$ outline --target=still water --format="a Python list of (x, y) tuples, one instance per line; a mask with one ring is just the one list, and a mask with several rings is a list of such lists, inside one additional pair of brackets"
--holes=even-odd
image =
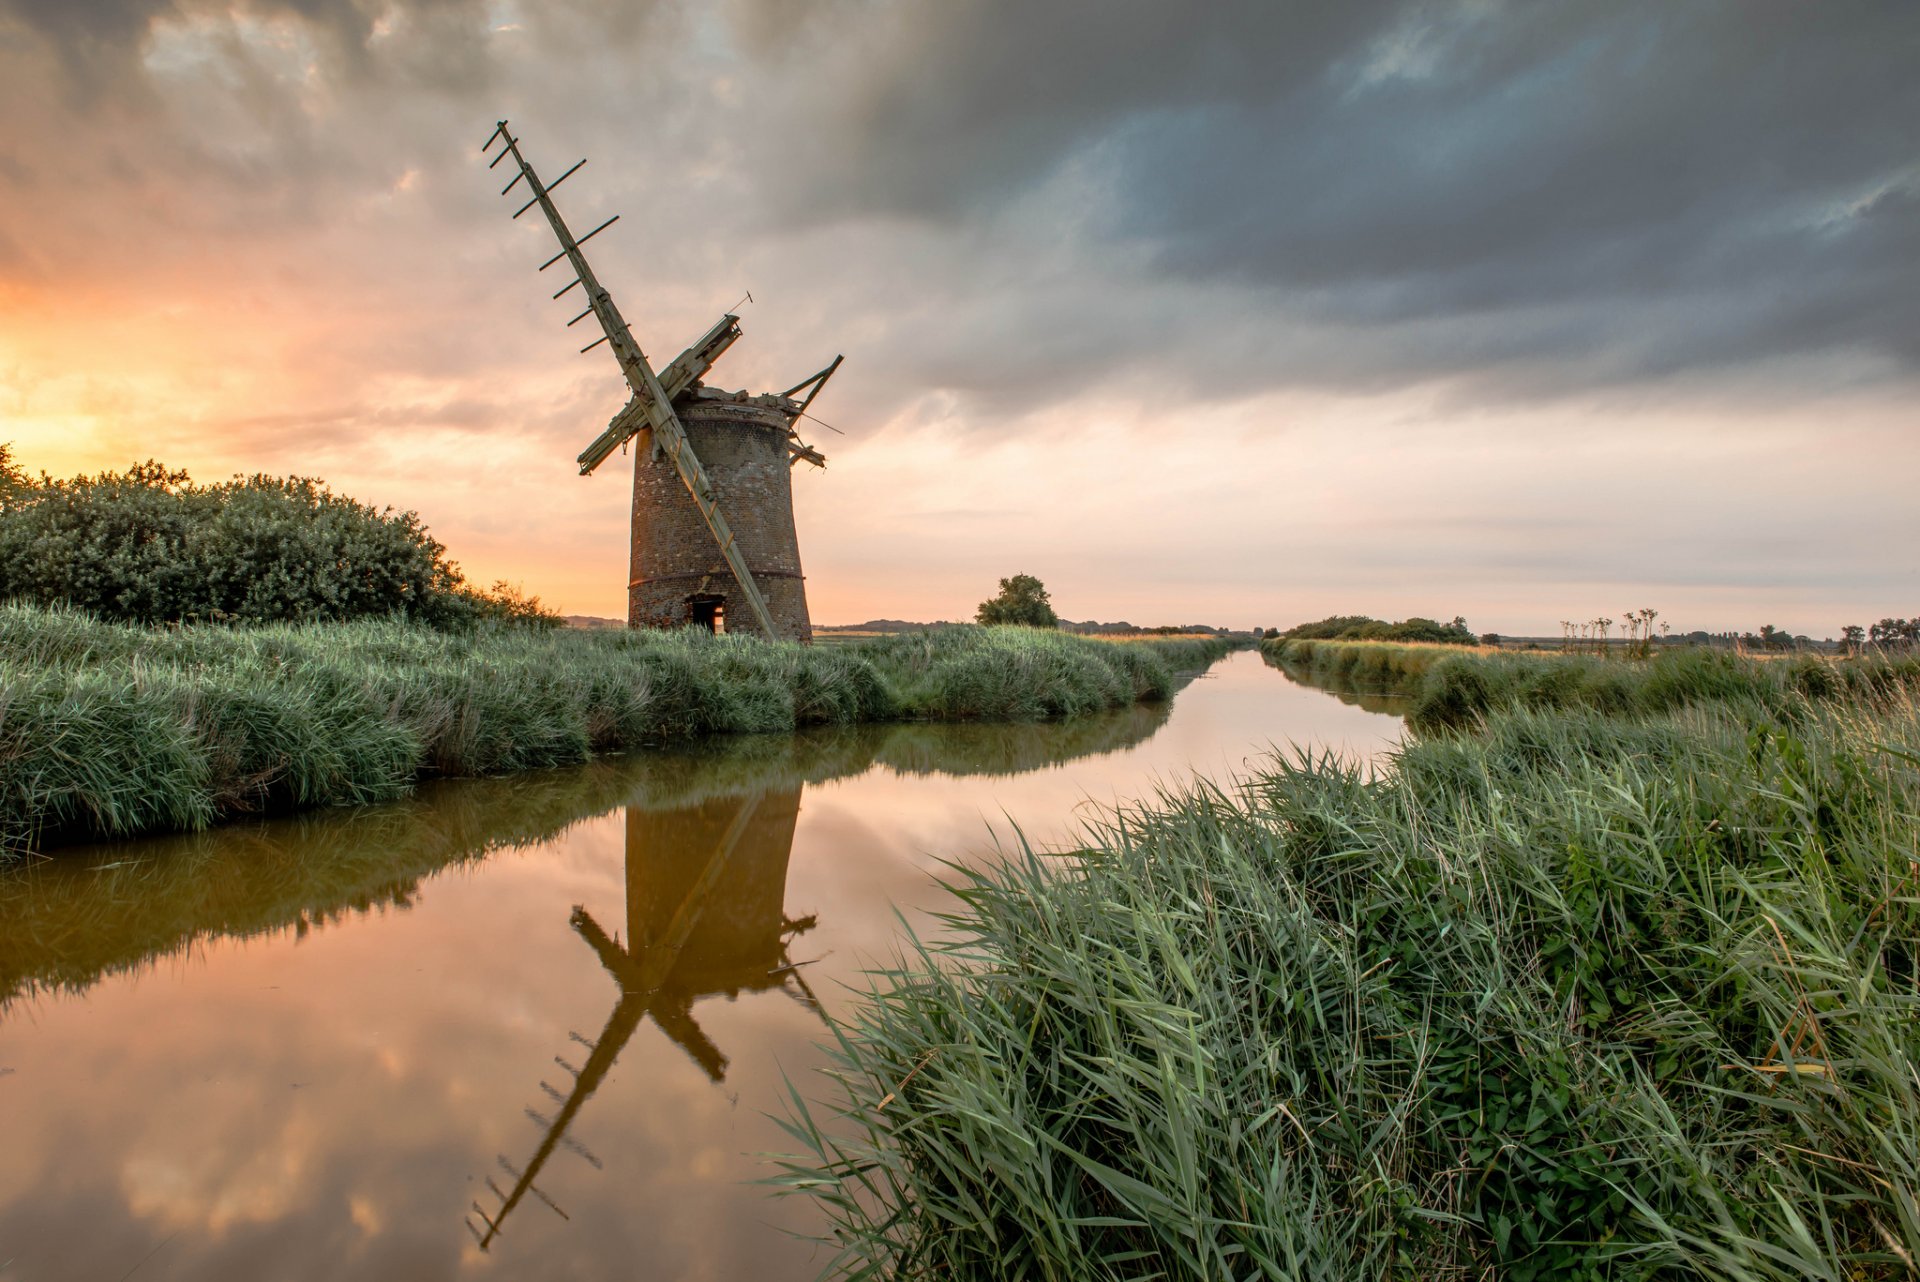
[(816, 1276), (809, 1206), (767, 1196), (758, 1154), (790, 1147), (774, 1122), (788, 1077), (808, 1091), (824, 1012), (844, 1011), (865, 970), (891, 958), (902, 920), (931, 929), (942, 862), (989, 860), (1017, 825), (1035, 845), (1063, 847), (1097, 810), (1200, 775), (1222, 778), (1292, 742), (1367, 757), (1399, 739), (1391, 704), (1342, 701), (1292, 683), (1249, 652), (1228, 657), (1165, 704), (1054, 727), (891, 727), (731, 740), (703, 750), (640, 755), (532, 776), (431, 785), (409, 802), (76, 852), (0, 878), (0, 1282), (139, 1279), (784, 1279)]

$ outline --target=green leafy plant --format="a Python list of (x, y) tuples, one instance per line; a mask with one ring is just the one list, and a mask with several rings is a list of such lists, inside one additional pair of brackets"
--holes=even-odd
[(1017, 574), (1000, 580), (998, 595), (981, 603), (977, 611), (977, 622), (983, 625), (1016, 625), (1037, 628), (1058, 628), (1059, 620), (1051, 604), (1049, 594), (1040, 580), (1031, 575)]
[(195, 484), (186, 473), (149, 461), (115, 472), (62, 480), (27, 477), (0, 453), (0, 599), (76, 607), (102, 619), (137, 623), (315, 621), (397, 616), (441, 626), (468, 626), (482, 619), (548, 625), (560, 622), (555, 614), (501, 583), (489, 592), (472, 590), (415, 513), (374, 508), (333, 492), (317, 479), (257, 475), (212, 485)]

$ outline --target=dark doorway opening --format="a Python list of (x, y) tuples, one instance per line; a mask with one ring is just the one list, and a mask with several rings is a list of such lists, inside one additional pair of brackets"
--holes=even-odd
[(725, 634), (725, 596), (711, 594), (695, 594), (686, 599), (688, 623), (716, 634)]

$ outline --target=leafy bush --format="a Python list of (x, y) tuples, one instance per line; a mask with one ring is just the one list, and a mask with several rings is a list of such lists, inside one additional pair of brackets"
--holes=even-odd
[(471, 624), (483, 619), (551, 625), (559, 618), (503, 583), (486, 593), (470, 589), (415, 513), (380, 510), (338, 494), (313, 478), (255, 476), (206, 486), (150, 460), (118, 473), (30, 481), (0, 453), (0, 599), (76, 607), (104, 620), (141, 623), (315, 621), (397, 616), (444, 627)]

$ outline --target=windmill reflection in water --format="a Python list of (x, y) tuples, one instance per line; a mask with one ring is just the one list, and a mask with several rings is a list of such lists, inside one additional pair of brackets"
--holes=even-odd
[(693, 1019), (693, 1004), (703, 996), (779, 989), (819, 1013), (820, 1004), (787, 952), (790, 941), (816, 924), (813, 916), (790, 920), (784, 910), (786, 879), (802, 788), (797, 781), (790, 788), (713, 798), (675, 808), (628, 807), (626, 825), (627, 945), (611, 934), (583, 907), (574, 907), (570, 923), (619, 986), (619, 998), (597, 1039), (571, 1034), (588, 1052), (578, 1068), (558, 1054), (554, 1062), (573, 1076), (571, 1091), (539, 1083), (559, 1109), (550, 1116), (530, 1107), (526, 1113), (545, 1133), (523, 1169), (501, 1154), (497, 1162), (513, 1184), (504, 1189), (491, 1174), (485, 1182), (500, 1204), (490, 1212), (475, 1200), (466, 1223), (483, 1250), (489, 1249), (507, 1217), (529, 1194), (566, 1219), (566, 1211), (535, 1184), (547, 1161), (563, 1146), (599, 1169), (601, 1161), (567, 1131), (639, 1027), (649, 1018), (716, 1083), (723, 1081), (730, 1061)]

